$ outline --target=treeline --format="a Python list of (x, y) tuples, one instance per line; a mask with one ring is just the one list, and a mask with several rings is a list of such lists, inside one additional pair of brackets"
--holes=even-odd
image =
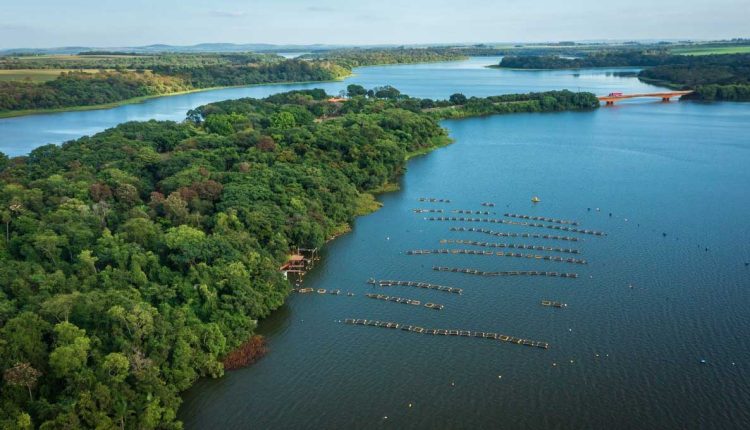
[(305, 55), (303, 58), (329, 60), (349, 69), (362, 66), (394, 64), (402, 64), (447, 61), (455, 61), (467, 58), (467, 54), (458, 49), (444, 48), (398, 48), (394, 49), (347, 49), (333, 50), (320, 53), (310, 54)]
[(166, 65), (153, 66), (151, 71), (102, 71), (98, 73), (68, 72), (62, 74), (54, 80), (38, 84), (20, 81), (0, 82), (0, 113), (26, 110), (55, 109), (112, 103), (139, 97), (161, 95), (182, 91), (221, 86), (232, 86), (284, 82), (333, 80), (347, 74), (348, 70), (332, 63), (320, 61), (287, 60), (270, 62), (244, 63), (244, 54), (226, 54), (224, 64), (194, 66), (182, 64), (178, 66)]
[(355, 108), (360, 103), (366, 103), (367, 98), (386, 99), (391, 101), (397, 107), (414, 112), (424, 112), (438, 119), (452, 119), (497, 114), (532, 112), (550, 112), (572, 110), (589, 110), (598, 108), (601, 104), (594, 94), (586, 92), (572, 92), (567, 90), (520, 94), (512, 94), (484, 97), (468, 97), (460, 93), (455, 93), (445, 100), (438, 100), (414, 98), (401, 94), (399, 90), (390, 86), (378, 87), (368, 90), (359, 85), (352, 84), (347, 87), (347, 95), (351, 98), (346, 104), (345, 109), (350, 110)]
[(687, 56), (680, 63), (646, 69), (640, 72), (639, 78), (648, 82), (684, 89), (692, 89), (696, 92), (686, 97), (703, 100), (750, 101), (750, 54), (724, 54), (720, 55)]
[(504, 68), (529, 69), (569, 69), (603, 67), (650, 66), (673, 64), (674, 58), (680, 56), (673, 56), (661, 51), (619, 50), (613, 51), (596, 52), (577, 58), (573, 58), (556, 55), (526, 56), (504, 56), (498, 66)]
[(551, 69), (601, 67), (623, 67), (630, 66), (647, 67), (637, 75), (642, 81), (682, 89), (692, 89), (694, 93), (685, 97), (690, 99), (711, 100), (745, 101), (750, 100), (750, 54), (730, 54), (693, 56), (689, 55), (671, 55), (664, 52), (638, 51), (622, 51), (596, 53), (579, 58), (565, 58), (557, 56), (505, 56), (498, 67), (533, 69)]
[(182, 80), (173, 77), (156, 75), (150, 72), (102, 72), (98, 73), (68, 72), (62, 74), (54, 80), (39, 84), (28, 82), (0, 82), (0, 112), (42, 109), (56, 109), (77, 106), (87, 106), (112, 103), (132, 98), (170, 93), (187, 90), (193, 88)]
[(221, 86), (233, 86), (282, 82), (323, 81), (336, 79), (347, 75), (349, 71), (341, 66), (328, 62), (315, 62), (299, 60), (289, 60), (281, 62), (252, 64), (216, 65), (199, 67), (169, 66), (157, 66), (152, 69), (156, 74), (179, 78), (194, 88), (205, 88)]
[(207, 53), (197, 54), (182, 53), (148, 54), (131, 54), (112, 52), (83, 52), (77, 55), (50, 55), (0, 56), (0, 69), (104, 69), (145, 70), (161, 66), (184, 67), (199, 67), (212, 65), (255, 64), (266, 62), (281, 62), (283, 58), (270, 54), (242, 53), (211, 54)]
[(351, 103), (332, 103), (321, 89), (280, 94), (262, 100), (246, 99), (206, 105), (192, 112), (188, 122), (133, 122), (58, 146), (50, 145), (35, 149), (26, 157), (0, 157), (0, 429), (64, 428), (181, 429), (176, 417), (181, 392), (201, 376), (221, 376), (226, 355), (250, 339), (257, 320), (282, 304), (289, 288), (277, 269), (294, 246), (321, 246), (326, 239), (352, 220), (368, 190), (392, 180), (403, 171), (407, 154), (446, 143), (447, 135), (431, 115), (401, 109), (391, 99), (361, 98)]

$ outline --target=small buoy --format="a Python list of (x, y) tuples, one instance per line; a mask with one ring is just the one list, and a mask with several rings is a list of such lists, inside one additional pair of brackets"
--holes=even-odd
[(541, 201), (539, 197), (535, 196), (534, 195), (531, 199), (532, 203), (537, 203)]
[(701, 359), (700, 362), (702, 364), (706, 364), (706, 360), (705, 359)]
[(555, 366), (558, 364), (556, 363), (551, 364), (554, 366)]
[(569, 332), (572, 332), (572, 328), (569, 328)]
[(384, 416), (383, 419), (388, 419), (388, 417), (386, 416)]
[(410, 409), (412, 407), (412, 403), (409, 403), (408, 406)]
[(386, 240), (390, 240), (390, 237), (387, 237)]
[(451, 382), (451, 386), (455, 386), (455, 383), (453, 382)]
[(502, 377), (502, 375), (498, 375), (498, 379), (501, 379)]
[(600, 208), (596, 208), (596, 211), (600, 211)]
[(571, 358), (570, 363), (574, 363), (574, 359), (573, 361)]

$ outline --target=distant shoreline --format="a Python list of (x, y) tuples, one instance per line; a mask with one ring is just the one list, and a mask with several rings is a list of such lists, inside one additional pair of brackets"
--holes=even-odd
[(149, 100), (161, 97), (168, 97), (215, 90), (273, 85), (295, 85), (313, 83), (326, 83), (344, 80), (354, 75), (354, 73), (350, 73), (336, 79), (320, 81), (288, 81), (241, 85), (209, 87), (154, 95), (142, 96), (109, 103), (83, 106), (76, 106), (47, 109), (36, 109), (0, 112), (0, 119), (19, 117), (23, 116), (38, 115), (67, 112), (110, 109), (126, 105), (142, 103)]

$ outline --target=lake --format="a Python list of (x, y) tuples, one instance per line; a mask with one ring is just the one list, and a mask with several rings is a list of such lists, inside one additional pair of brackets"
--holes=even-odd
[[(199, 380), (186, 394), (180, 415), (187, 429), (234, 428), (312, 429), (387, 428), (567, 429), (572, 428), (640, 429), (645, 428), (721, 429), (750, 427), (749, 339), (750, 215), (750, 104), (641, 101), (630, 101), (591, 112), (504, 115), (443, 122), (456, 143), (410, 161), (399, 191), (379, 196), (385, 206), (376, 213), (357, 219), (352, 232), (328, 243), (316, 268), (306, 276), (303, 287), (343, 290), (341, 295), (294, 293), (283, 307), (261, 323), (259, 331), (267, 337), (271, 353), (250, 368), (228, 372), (224, 378)], [(162, 98), (106, 111), (77, 112), (0, 120), (3, 151), (23, 153), (43, 142), (56, 142), (134, 119), (179, 119), (194, 105), (232, 97), (259, 96), (288, 89), (322, 87), (335, 93), (349, 83), (371, 86), (390, 84), (413, 96), (441, 98), (456, 92), (479, 95), (567, 88), (605, 94), (613, 91), (640, 92), (657, 88), (610, 70), (536, 72), (486, 69), (495, 59), (480, 58), (461, 62), (361, 68), (347, 81), (312, 85), (279, 85), (223, 90)], [(515, 220), (502, 215), (507, 212), (579, 221), (581, 228), (605, 231), (604, 237), (526, 226), (478, 222), (427, 221), (428, 216), (463, 216), (453, 210), (488, 210), (496, 214), (466, 216)], [(426, 327), (496, 332), (550, 343), (548, 350), (485, 339), (419, 334), (399, 330), (344, 324), (346, 318), (376, 319)], [(584, 258), (586, 265), (494, 255), (406, 255), (409, 249), (460, 248)], [(436, 265), (495, 271), (540, 271), (577, 272), (578, 279), (535, 276), (487, 277), (431, 270)], [(464, 289), (461, 295), (409, 287), (377, 287), (365, 283), (370, 278), (430, 282)], [(461, 245), (440, 240), (465, 240), (578, 249), (580, 254)], [(564, 235), (580, 238), (574, 242), (451, 231), (452, 227), (476, 227), (502, 232)], [(372, 292), (443, 304), (443, 311), (366, 298)], [(539, 305), (542, 299), (568, 303), (564, 310)], [(420, 197), (448, 198), (450, 203), (420, 203)], [(416, 208), (445, 210), (435, 214), (413, 213)], [(480, 202), (495, 202), (494, 208), (482, 207)]]

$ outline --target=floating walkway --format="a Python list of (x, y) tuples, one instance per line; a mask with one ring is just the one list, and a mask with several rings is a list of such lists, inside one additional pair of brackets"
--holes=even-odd
[(560, 224), (567, 224), (577, 226), (580, 224), (576, 221), (557, 219), (553, 218), (538, 216), (520, 215), (522, 214), (505, 213), (504, 216), (507, 217), (540, 221), (550, 222)]
[(493, 276), (544, 276), (551, 277), (574, 278), (578, 278), (578, 274), (574, 273), (564, 273), (544, 271), (504, 271), (492, 272), (482, 271), (475, 269), (438, 266), (433, 266), (433, 270), (443, 272), (448, 272), (469, 274), (492, 277)]
[(490, 218), (453, 217), (426, 217), (423, 219), (430, 221), (452, 221), (473, 222), (494, 223), (499, 224), (514, 225), (532, 227), (545, 228), (565, 231), (569, 232), (587, 234), (599, 236), (606, 236), (606, 233), (599, 231), (556, 225), (552, 225), (539, 223), (534, 223), (511, 221), (502, 219)]
[(563, 308), (567, 307), (567, 304), (555, 301), (543, 300), (541, 302), (542, 307), (543, 306), (559, 308)]
[(565, 262), (573, 264), (587, 264), (586, 260), (571, 258), (566, 258), (555, 256), (506, 252), (501, 251), (497, 252), (471, 249), (437, 249), (433, 250), (410, 250), (405, 253), (409, 255), (449, 254), (456, 255), (460, 254), (467, 255), (483, 255), (488, 256), (511, 257), (560, 262)]
[(348, 318), (344, 320), (345, 324), (368, 326), (395, 329), (399, 329), (413, 333), (432, 335), (467, 337), (471, 337), (487, 339), (516, 344), (520, 345), (545, 349), (549, 349), (549, 343), (540, 341), (536, 341), (492, 332), (472, 331), (468, 330), (448, 329), (433, 329), (393, 322), (375, 320), (357, 319)]
[(478, 246), (483, 247), (501, 248), (522, 249), (531, 249), (536, 250), (556, 252), (578, 254), (581, 252), (577, 249), (553, 247), (550, 247), (538, 245), (518, 244), (496, 243), (483, 242), (467, 240), (455, 240), (443, 239), (439, 241), (442, 244), (461, 244)]
[(442, 209), (422, 209), (417, 208), (413, 209), (413, 212), (418, 213), (442, 213), (445, 211)]
[(382, 287), (397, 286), (405, 286), (422, 288), (427, 289), (431, 289), (451, 293), (462, 294), (463, 289), (457, 288), (444, 286), (421, 282), (409, 281), (387, 280), (379, 280), (372, 279), (368, 280), (368, 284), (378, 285)]
[[(418, 306), (422, 304), (419, 300), (415, 300), (404, 298), (392, 296), (388, 296), (381, 294), (366, 294), (366, 297), (381, 300), (399, 303), (413, 305)], [(432, 303), (425, 303), (424, 307), (431, 309), (438, 310), (442, 310), (444, 307), (444, 305)]]
[(451, 213), (467, 214), (488, 215), (496, 214), (496, 212), (485, 211), (475, 210), (451, 210)]
[(571, 241), (577, 242), (583, 239), (576, 237), (572, 237), (542, 234), (520, 233), (497, 232), (489, 229), (469, 227), (451, 227), (449, 231), (468, 232), (477, 232), (499, 237), (515, 237), (530, 238), (556, 240)]
[(418, 199), (418, 201), (423, 202), (442, 203), (449, 203), (452, 201), (448, 199), (429, 198), (423, 197), (422, 197)]

